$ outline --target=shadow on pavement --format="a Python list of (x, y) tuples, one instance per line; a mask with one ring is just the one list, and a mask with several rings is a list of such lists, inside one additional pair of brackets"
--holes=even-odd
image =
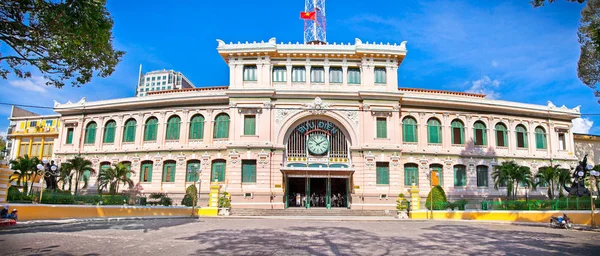
[[(225, 255), (330, 255), (384, 255), (413, 254), (422, 255), (443, 254), (448, 255), (463, 254), (482, 255), (499, 254), (546, 255), (557, 252), (563, 255), (592, 255), (600, 251), (600, 245), (580, 242), (575, 245), (562, 240), (566, 237), (561, 234), (538, 232), (506, 230), (499, 230), (469, 225), (436, 225), (422, 229), (426, 232), (417, 235), (403, 234), (402, 237), (390, 237), (382, 236), (359, 229), (336, 227), (295, 227), (284, 229), (255, 229), (251, 230), (217, 229), (207, 231), (179, 239), (196, 241), (203, 249), (196, 250), (196, 254)], [(403, 232), (400, 225), (398, 232)]]

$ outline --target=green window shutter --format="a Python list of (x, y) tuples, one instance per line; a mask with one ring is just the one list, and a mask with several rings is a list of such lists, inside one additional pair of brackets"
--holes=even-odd
[(256, 135), (256, 131), (255, 133), (256, 127), (256, 116), (254, 115), (244, 115), (244, 135)]
[(72, 144), (73, 137), (74, 131), (74, 129), (72, 128), (68, 128), (67, 131), (67, 135), (66, 144)]
[(255, 183), (256, 181), (256, 160), (242, 160), (242, 183)]
[(144, 137), (144, 141), (154, 141), (156, 140), (158, 121), (156, 118), (151, 118), (149, 119), (148, 119), (145, 126)]
[(466, 170), (465, 166), (460, 165), (456, 165), (455, 167), (454, 165), (454, 170), (455, 174), (454, 179), (454, 186), (457, 187), (462, 187), (466, 185)]
[(546, 149), (546, 135), (544, 129), (540, 127), (539, 127), (535, 129), (536, 147), (538, 149)]
[(114, 143), (115, 133), (116, 126), (116, 122), (114, 121), (109, 121), (105, 126), (103, 143)]
[(204, 117), (200, 115), (197, 115), (193, 117), (191, 122), (190, 125), (189, 138), (192, 139), (203, 139), (203, 135), (204, 121), (205, 121)]
[(256, 65), (245, 65), (243, 68), (243, 80), (246, 81), (255, 81), (257, 80), (256, 75), (257, 69)]
[(386, 69), (384, 68), (375, 68), (375, 83), (384, 84), (386, 83)]
[(95, 142), (96, 128), (96, 124), (97, 123), (93, 122), (89, 124), (88, 125), (86, 128), (84, 144), (92, 144)]
[(453, 120), (451, 124), (451, 143), (454, 144), (464, 144), (464, 126), (462, 122), (457, 120)]
[(293, 67), (292, 70), (292, 82), (306, 82), (306, 71), (305, 67)]
[(331, 67), (329, 73), (330, 71), (330, 78), (329, 76), (330, 81), (328, 82), (333, 83), (343, 83), (343, 72), (342, 68), (336, 67)]
[(477, 179), (477, 186), (480, 187), (488, 187), (488, 167), (486, 166), (478, 166), (476, 167)]
[(406, 142), (417, 142), (417, 137), (416, 120), (411, 117), (405, 117), (403, 121), (403, 140)]
[(387, 138), (387, 119), (385, 118), (377, 118), (376, 121), (376, 132), (377, 138)]
[(441, 143), (441, 136), (440, 131), (441, 127), (439, 121), (435, 120), (436, 119), (432, 119), (428, 121), (428, 143), (436, 144)]
[(134, 142), (135, 140), (136, 127), (137, 123), (134, 119), (129, 119), (125, 124), (124, 131), (123, 142)]
[(187, 166), (186, 173), (186, 182), (194, 182), (198, 180), (198, 175), (197, 171), (200, 170), (200, 165), (199, 161), (190, 161)]
[(273, 70), (273, 82), (286, 82), (287, 80), (287, 72), (286, 67), (274, 67)]
[(322, 67), (313, 67), (312, 66), (310, 75), (311, 79), (311, 82), (316, 83), (323, 83), (324, 81), (324, 68)]
[(215, 122), (214, 138), (228, 138), (229, 128), (229, 116), (225, 114), (221, 114), (216, 117)]
[(151, 182), (152, 180), (152, 170), (153, 164), (151, 163), (145, 162), (147, 163), (143, 163), (141, 168), (140, 175), (140, 182)]
[(404, 167), (404, 185), (407, 186), (411, 186), (413, 182), (418, 186), (418, 166), (415, 164), (406, 164)]
[(360, 84), (360, 69), (358, 68), (348, 68), (348, 83), (351, 84)]
[(175, 182), (175, 175), (176, 167), (176, 163), (170, 162), (163, 164), (163, 170), (162, 181), (165, 182)]
[(168, 119), (167, 126), (166, 140), (177, 140), (179, 139), (180, 131), (180, 127), (181, 119), (177, 116), (173, 116)]
[(223, 182), (225, 179), (225, 161), (221, 160), (214, 160), (212, 166), (211, 181), (209, 182), (215, 182), (215, 180), (218, 182)]
[(376, 184), (379, 185), (388, 185), (389, 183), (389, 163), (385, 162), (377, 162), (376, 167)]

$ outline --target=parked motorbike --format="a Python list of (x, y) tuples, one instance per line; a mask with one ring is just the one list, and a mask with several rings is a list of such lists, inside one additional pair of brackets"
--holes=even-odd
[(557, 216), (559, 217), (553, 216), (552, 216), (550, 220), (550, 224), (552, 228), (560, 228), (571, 229), (572, 227), (572, 223), (571, 221), (566, 214), (563, 214), (563, 216)]

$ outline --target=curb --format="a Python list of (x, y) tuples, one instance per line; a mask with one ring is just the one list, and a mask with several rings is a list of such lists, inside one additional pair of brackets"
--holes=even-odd
[(52, 226), (68, 224), (88, 222), (103, 222), (118, 221), (141, 220), (169, 219), (198, 219), (197, 215), (193, 217), (189, 216), (149, 216), (147, 217), (121, 217), (99, 218), (71, 219), (42, 220), (38, 220), (30, 221), (19, 222), (14, 226), (10, 226), (9, 229), (12, 230), (22, 228), (37, 227)]

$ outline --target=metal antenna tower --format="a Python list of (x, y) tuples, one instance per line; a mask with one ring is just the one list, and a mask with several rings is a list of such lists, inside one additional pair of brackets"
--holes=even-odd
[(305, 8), (304, 13), (314, 13), (314, 15), (304, 17), (304, 44), (326, 44), (326, 19), (325, 4), (325, 0), (305, 0)]

